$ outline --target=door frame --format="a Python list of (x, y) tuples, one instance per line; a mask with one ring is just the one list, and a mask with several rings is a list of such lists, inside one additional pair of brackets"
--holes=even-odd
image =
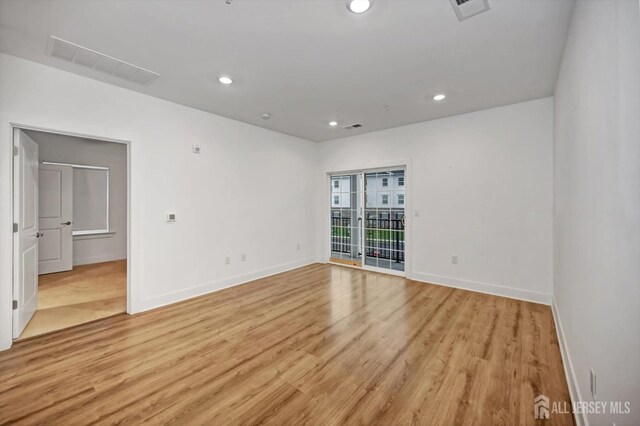
[[(404, 169), (405, 173), (405, 272), (367, 266), (363, 259), (363, 267), (338, 264), (347, 267), (392, 275), (403, 276), (410, 279), (412, 275), (412, 263), (413, 205), (413, 183), (411, 163), (410, 158), (388, 162), (367, 162), (360, 164), (348, 164), (342, 167), (329, 168), (324, 171), (323, 188), (321, 192), (323, 196), (322, 205), (323, 203), (322, 236), (323, 246), (321, 261), (323, 263), (339, 264), (330, 261), (331, 253), (331, 175), (344, 174), (344, 175), (380, 171), (396, 168)], [(363, 193), (365, 188), (363, 183)]]
[[(131, 141), (102, 136), (85, 134), (83, 133), (37, 126), (19, 123), (10, 122), (9, 125), (11, 133), (11, 170), (12, 180), (11, 184), (12, 196), (12, 212), (15, 212), (16, 192), (16, 185), (19, 183), (14, 180), (14, 172), (15, 162), (13, 158), (14, 134), (15, 129), (36, 131), (54, 134), (122, 144), (126, 144), (127, 166), (127, 203), (126, 214), (127, 232), (126, 255), (127, 263), (126, 282), (126, 314), (133, 314), (132, 299), (132, 288), (131, 271), (133, 262), (131, 246), (132, 242), (131, 215)], [(16, 278), (16, 274), (12, 267), (12, 278), (11, 282), (13, 299), (15, 300), (14, 285)], [(12, 266), (16, 255), (15, 242), (13, 242), (13, 247), (11, 252), (12, 262)], [(12, 240), (16, 239), (16, 233), (12, 233)], [(12, 214), (12, 220), (15, 224), (16, 218)], [(14, 336), (11, 340), (15, 340)]]

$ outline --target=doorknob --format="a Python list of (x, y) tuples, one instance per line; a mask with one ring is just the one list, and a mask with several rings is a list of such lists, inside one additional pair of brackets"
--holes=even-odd
[(37, 232), (36, 237), (36, 238), (40, 238), (40, 237), (44, 236), (44, 234), (39, 232)]
[(71, 225), (72, 222), (70, 221), (65, 222), (61, 223), (61, 225)]

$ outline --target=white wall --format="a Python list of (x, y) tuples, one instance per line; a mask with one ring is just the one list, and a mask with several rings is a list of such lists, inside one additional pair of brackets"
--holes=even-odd
[[(131, 141), (131, 221), (130, 225), (131, 311), (136, 312), (286, 269), (312, 262), (315, 258), (314, 209), (317, 169), (313, 143), (129, 91), (7, 55), (0, 54), (0, 225), (0, 350), (11, 345), (11, 191), (11, 122)], [(177, 212), (177, 223), (165, 223), (165, 212)], [(203, 149), (199, 156), (191, 152), (191, 143), (199, 143)], [(232, 256), (232, 265), (224, 265), (225, 256)], [(247, 262), (239, 262), (241, 252), (247, 254)]]
[(601, 401), (632, 401), (632, 415), (588, 415), (589, 424), (640, 425), (640, 77), (640, 14), (637, 0), (577, 1), (555, 94), (554, 205), (554, 253), (555, 259), (554, 292), (556, 313), (562, 326), (566, 354), (570, 355), (575, 381), (569, 380), (576, 400), (592, 401), (589, 369), (593, 367), (597, 375), (597, 399)]
[[(38, 144), (40, 161), (46, 161), (109, 167), (109, 230), (114, 234), (73, 236), (73, 264), (78, 265), (124, 259), (127, 255), (127, 148), (126, 144), (112, 143), (61, 135), (32, 131), (26, 131)], [(74, 194), (74, 205), (78, 200), (78, 194)]]
[[(528, 102), (386, 130), (320, 144), (323, 172), (330, 172), (408, 163), (406, 186), (407, 219), (410, 223), (409, 260), (410, 276), (415, 279), (549, 303), (552, 291), (552, 132), (553, 102), (551, 98)], [(319, 249), (322, 259), (328, 259), (329, 181), (324, 177), (320, 183), (318, 206)], [(451, 264), (451, 255), (458, 256), (459, 264)], [(410, 209), (419, 210), (420, 217), (415, 217)]]

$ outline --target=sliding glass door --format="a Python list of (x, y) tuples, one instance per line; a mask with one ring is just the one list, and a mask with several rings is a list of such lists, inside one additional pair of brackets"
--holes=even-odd
[(383, 269), (401, 272), (405, 270), (405, 189), (405, 172), (401, 169), (391, 169), (387, 170), (365, 171), (354, 173), (332, 175), (330, 180), (331, 190), (331, 261), (369, 269)]
[(405, 190), (405, 170), (389, 170), (365, 173), (365, 211), (364, 230), (365, 264), (371, 267), (404, 271), (405, 253)]

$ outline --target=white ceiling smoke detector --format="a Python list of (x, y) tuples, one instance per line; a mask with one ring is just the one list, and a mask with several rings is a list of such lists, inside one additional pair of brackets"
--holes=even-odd
[(450, 0), (454, 10), (459, 20), (462, 21), (479, 14), (489, 10), (490, 9), (489, 0)]

